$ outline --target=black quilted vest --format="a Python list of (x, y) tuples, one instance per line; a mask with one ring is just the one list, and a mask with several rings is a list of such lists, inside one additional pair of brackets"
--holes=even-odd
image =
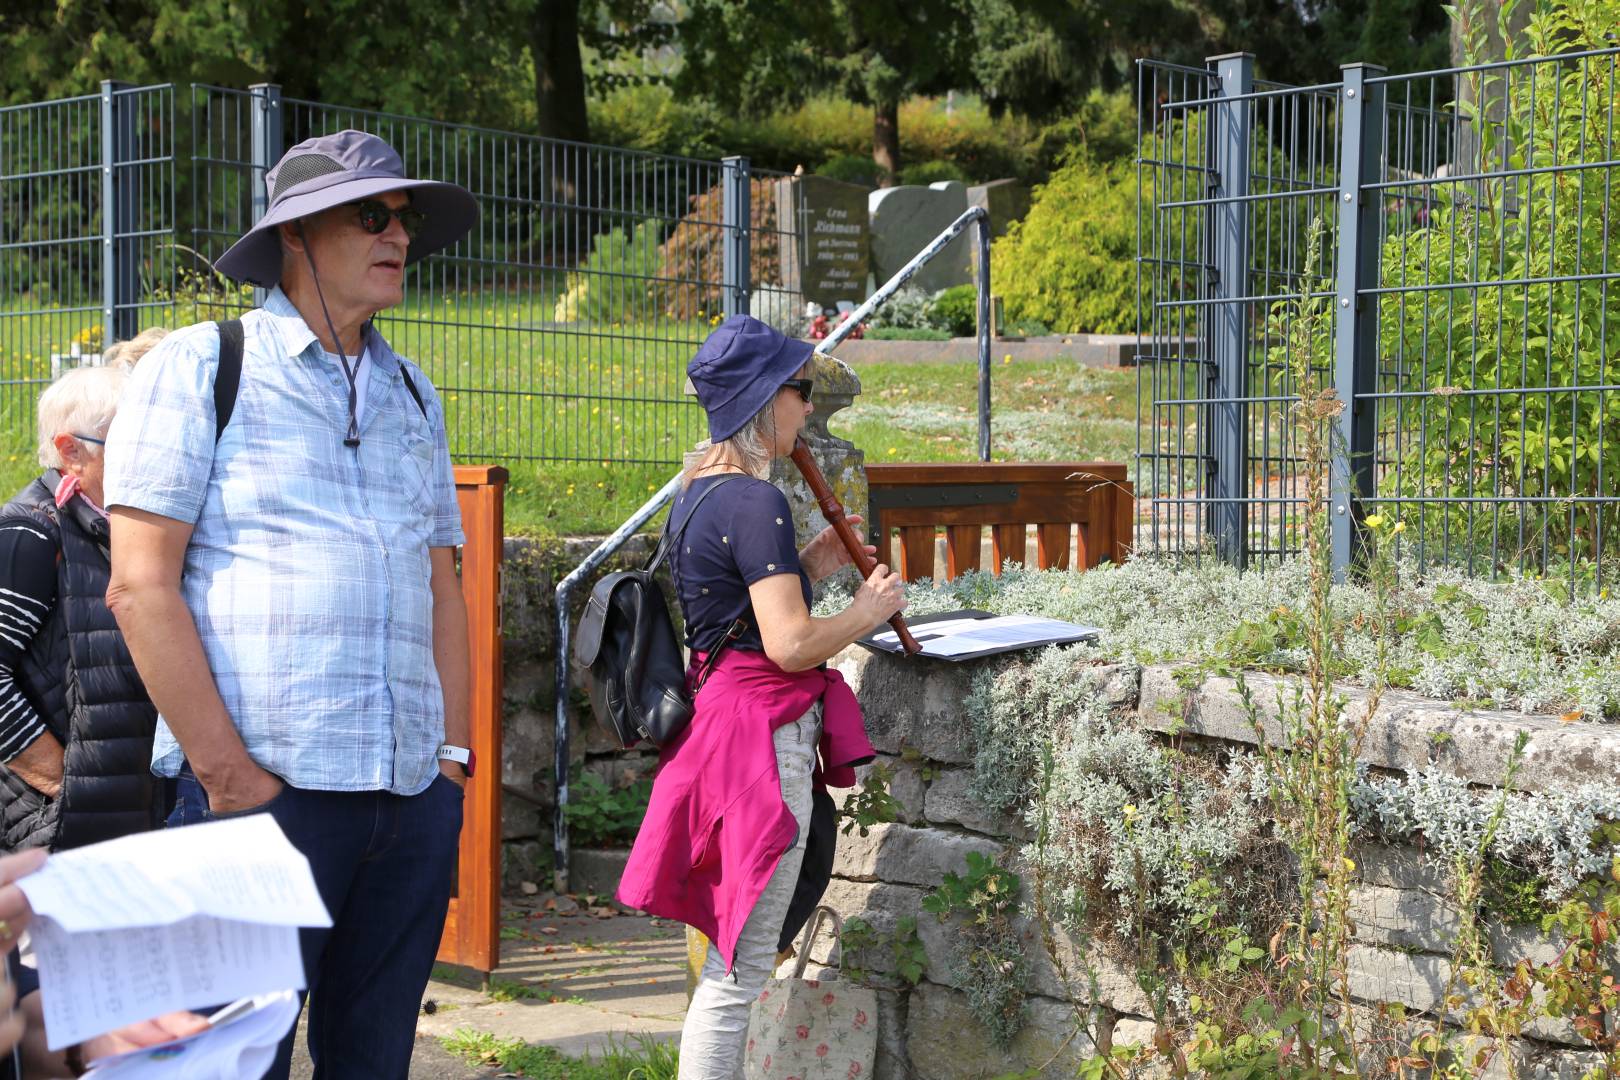
[(28, 485), (0, 514), (30, 520), (58, 542), (57, 601), (15, 674), (18, 686), (65, 749), (63, 787), (58, 799), (48, 800), (0, 765), (0, 826), (7, 851), (36, 846), (66, 849), (153, 828), (160, 823), (162, 782), (150, 773), (150, 759), (156, 714), (105, 600), (110, 575), (107, 522), (77, 498), (58, 511), (53, 495), (59, 476), (53, 470)]

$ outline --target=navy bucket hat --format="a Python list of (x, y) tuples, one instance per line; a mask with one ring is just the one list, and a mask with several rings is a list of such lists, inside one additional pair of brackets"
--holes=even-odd
[(291, 148), (265, 176), (270, 206), (262, 219), (215, 263), (217, 269), (231, 277), (267, 288), (277, 285), (281, 276), (282, 252), (275, 227), (340, 205), (395, 191), (410, 192), (413, 207), (425, 215), (422, 227), (408, 247), (405, 261), (408, 265), (454, 243), (469, 231), (479, 216), (477, 200), (467, 189), (455, 184), (406, 178), (400, 157), (382, 138), (352, 129), (309, 139)]
[(687, 367), (687, 373), (706, 412), (712, 443), (731, 437), (772, 401), (781, 386), (811, 359), (814, 350), (807, 342), (789, 338), (766, 324), (745, 314), (728, 317), (707, 337)]

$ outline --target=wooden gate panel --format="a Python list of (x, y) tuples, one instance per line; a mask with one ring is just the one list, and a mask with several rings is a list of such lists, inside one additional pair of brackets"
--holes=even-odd
[(461, 584), (467, 607), (471, 661), (470, 702), (471, 742), (478, 766), (477, 775), (467, 783), (456, 877), (437, 959), (488, 973), (498, 966), (500, 938), (502, 719), (502, 645), (500, 599), (501, 562), (504, 548), (503, 501), (508, 472), (501, 467), (457, 466), (455, 477), (466, 542), (460, 553)]

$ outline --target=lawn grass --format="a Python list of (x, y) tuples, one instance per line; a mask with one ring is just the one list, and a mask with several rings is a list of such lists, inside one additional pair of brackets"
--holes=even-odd
[[(680, 456), (705, 435), (702, 412), (685, 390), (684, 364), (709, 329), (708, 322), (660, 319), (636, 323), (551, 323), (552, 303), (539, 292), (498, 302), (483, 294), (445, 294), (428, 301), (412, 300), (379, 322), (394, 348), (424, 365), (441, 394), (449, 423), (452, 454), (459, 463), (500, 463), (510, 471), (505, 517), (509, 533), (604, 534), (619, 526), (677, 470)], [(1098, 369), (1061, 361), (997, 363), (993, 370), (992, 454), (995, 460), (1132, 460), (1135, 452), (1136, 376), (1132, 370)], [(864, 388), (854, 405), (831, 418), (831, 430), (864, 450), (869, 462), (972, 461), (977, 457), (977, 369), (957, 361), (898, 364), (864, 363), (857, 369)], [(92, 351), (100, 343), (96, 311), (26, 313), (15, 299), (0, 315), (0, 489), (15, 493), (35, 472), (32, 405), (49, 374), (49, 356), (77, 338)], [(147, 322), (183, 323), (220, 313), (186, 306), (183, 315), (157, 308), (145, 313)]]
[(473, 1065), (496, 1066), (506, 1075), (516, 1075), (538, 1080), (675, 1080), (678, 1069), (678, 1047), (656, 1042), (645, 1036), (639, 1037), (633, 1047), (614, 1043), (601, 1055), (583, 1059), (568, 1057), (549, 1047), (528, 1045), (520, 1039), (504, 1039), (468, 1028), (458, 1028), (454, 1033), (439, 1040), (444, 1049)]

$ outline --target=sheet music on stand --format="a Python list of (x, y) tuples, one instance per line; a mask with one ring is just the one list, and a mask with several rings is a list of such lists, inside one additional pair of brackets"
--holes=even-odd
[[(920, 655), (953, 661), (962, 661), (1048, 645), (1095, 641), (1101, 633), (1101, 628), (1035, 616), (1010, 615), (1000, 616), (973, 608), (905, 620), (909, 629), (922, 647)], [(900, 654), (903, 650), (895, 632), (886, 628), (861, 638), (855, 642), (875, 651)]]

